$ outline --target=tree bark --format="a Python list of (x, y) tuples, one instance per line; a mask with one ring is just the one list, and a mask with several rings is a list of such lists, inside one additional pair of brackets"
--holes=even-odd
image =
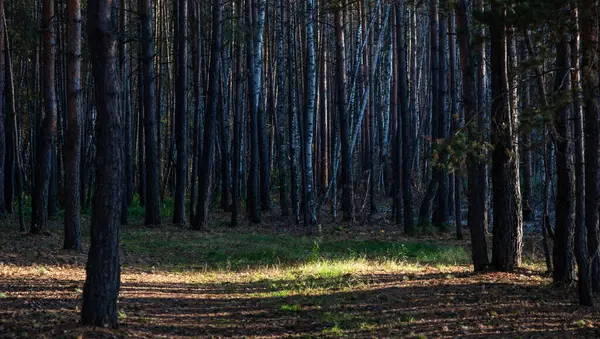
[(154, 43), (153, 0), (140, 0), (140, 9), (142, 33), (142, 52), (144, 95), (144, 120), (145, 152), (145, 164), (146, 168), (145, 179), (146, 184), (145, 197), (145, 225), (161, 225), (160, 211), (159, 180), (158, 129), (156, 99), (156, 80), (154, 62)]
[(80, 175), (81, 147), (81, 58), (81, 46), (82, 20), (80, 0), (69, 0), (68, 5), (69, 28), (68, 47), (68, 71), (67, 86), (68, 90), (67, 105), (68, 124), (65, 150), (66, 156), (65, 191), (65, 216), (64, 223), (65, 231), (63, 248), (77, 250), (81, 248), (81, 210), (80, 199), (81, 179)]
[(177, 79), (176, 90), (177, 96), (176, 101), (175, 124), (177, 158), (176, 169), (176, 183), (173, 220), (173, 224), (185, 224), (185, 203), (188, 172), (188, 154), (187, 149), (188, 137), (187, 84), (188, 86), (187, 67), (187, 19), (188, 15), (187, 0), (177, 0), (177, 23), (178, 27), (177, 32)]
[(509, 79), (508, 68), (513, 48), (506, 47), (512, 45), (511, 36), (507, 36), (507, 28), (505, 24), (505, 18), (506, 6), (498, 0), (492, 0), (492, 14), (493, 18), (490, 27), (491, 47), (492, 83), (492, 129), (493, 161), (492, 170), (494, 218), (492, 261), (494, 268), (500, 271), (512, 271), (520, 265), (522, 249), (522, 227), (521, 196), (519, 186), (519, 159), (517, 139), (517, 112), (512, 103), (513, 99), (511, 79)]
[(118, 106), (119, 94), (118, 58), (116, 28), (117, 1), (101, 0), (88, 0), (88, 35), (90, 43), (90, 54), (95, 82), (97, 109), (97, 127), (96, 186), (92, 212), (91, 241), (86, 268), (86, 279), (83, 292), (82, 324), (113, 328), (117, 326), (117, 300), (120, 284), (119, 241), (119, 235), (123, 190), (124, 157), (123, 150), (123, 115)]
[(33, 234), (48, 232), (48, 208), (50, 179), (52, 172), (52, 150), (57, 129), (57, 110), (55, 80), (55, 63), (56, 51), (55, 16), (54, 0), (43, 0), (43, 7), (42, 28), (43, 34), (43, 68), (42, 72), (43, 80), (43, 87), (44, 117), (42, 121), (37, 153), (37, 158), (35, 174), (36, 178), (32, 200), (32, 221), (30, 231)]

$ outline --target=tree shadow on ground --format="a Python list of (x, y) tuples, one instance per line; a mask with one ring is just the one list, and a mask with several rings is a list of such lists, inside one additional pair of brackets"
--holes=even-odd
[(0, 337), (76, 337), (80, 335), (91, 338), (116, 337), (232, 337), (238, 336), (281, 337), (347, 336), (352, 337), (499, 337), (600, 337), (600, 312), (596, 309), (578, 309), (571, 290), (558, 289), (517, 279), (519, 273), (510, 275), (516, 282), (504, 282), (505, 276), (492, 273), (479, 275), (463, 274), (452, 275), (435, 273), (410, 275), (396, 274), (382, 274), (366, 276), (343, 276), (323, 278), (264, 280), (251, 283), (159, 283), (140, 281), (123, 282), (119, 302), (120, 329), (111, 331), (74, 326), (78, 322), (82, 281), (78, 279), (8, 278), (0, 280), (1, 299), (0, 322)]

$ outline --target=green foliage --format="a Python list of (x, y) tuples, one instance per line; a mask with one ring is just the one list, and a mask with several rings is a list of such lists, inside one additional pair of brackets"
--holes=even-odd
[(298, 313), (302, 311), (302, 306), (301, 306), (297, 304), (293, 304), (289, 305), (290, 304), (285, 304), (280, 306), (281, 311), (293, 313)]

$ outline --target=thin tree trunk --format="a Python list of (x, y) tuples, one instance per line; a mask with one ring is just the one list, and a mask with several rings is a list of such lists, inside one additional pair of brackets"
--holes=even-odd
[(313, 151), (314, 119), (316, 108), (316, 78), (315, 55), (315, 29), (314, 0), (307, 0), (306, 5), (307, 27), (307, 64), (306, 83), (307, 83), (305, 115), (304, 121), (305, 125), (304, 142), (304, 161), (305, 159), (304, 170), (305, 224), (310, 227), (316, 227), (317, 220), (316, 211), (316, 207), (314, 199)]
[(66, 155), (65, 192), (65, 215), (64, 224), (65, 230), (63, 248), (77, 250), (81, 248), (81, 218), (80, 193), (81, 185), (80, 181), (81, 137), (81, 37), (82, 30), (81, 25), (82, 20), (80, 0), (69, 0), (68, 5), (69, 26), (68, 49), (68, 72), (69, 76), (67, 80), (68, 93), (67, 102), (68, 125), (65, 149)]
[(177, 32), (177, 78), (176, 91), (177, 95), (176, 102), (175, 125), (177, 157), (176, 172), (176, 188), (174, 205), (173, 224), (185, 224), (185, 204), (188, 170), (188, 154), (187, 149), (188, 133), (187, 88), (188, 84), (187, 69), (187, 19), (188, 15), (187, 0), (178, 0), (177, 5), (177, 23), (178, 27)]

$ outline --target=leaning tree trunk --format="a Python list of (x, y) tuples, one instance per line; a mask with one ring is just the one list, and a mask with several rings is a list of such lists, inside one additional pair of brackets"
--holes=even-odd
[(81, 249), (81, 218), (80, 213), (81, 209), (80, 200), (81, 179), (80, 175), (81, 147), (81, 39), (82, 28), (81, 24), (82, 20), (80, 0), (69, 0), (68, 5), (69, 28), (68, 49), (68, 73), (67, 86), (68, 90), (67, 105), (68, 124), (65, 151), (66, 159), (65, 190), (64, 249)]
[(514, 48), (506, 49), (514, 43), (511, 36), (507, 36), (507, 29), (505, 25), (505, 5), (496, 0), (492, 4), (492, 11), (494, 18), (490, 26), (491, 47), (492, 83), (492, 131), (492, 144), (494, 148), (492, 160), (492, 180), (494, 192), (493, 197), (494, 217), (492, 263), (495, 268), (500, 271), (512, 271), (520, 265), (522, 249), (522, 227), (521, 196), (519, 186), (519, 157), (517, 139), (518, 132), (517, 123), (517, 112), (512, 102), (514, 100), (512, 80), (508, 76), (508, 65)]
[(154, 25), (153, 18), (153, 0), (140, 0), (140, 9), (142, 32), (142, 53), (144, 93), (143, 101), (144, 107), (145, 165), (146, 170), (145, 177), (146, 186), (145, 195), (145, 225), (156, 225), (161, 223), (159, 200), (159, 179), (158, 130), (156, 99), (156, 82), (154, 62), (154, 36), (153, 29)]
[(83, 292), (82, 324), (113, 328), (117, 326), (117, 300), (120, 284), (119, 241), (120, 222), (123, 193), (122, 187), (124, 170), (123, 137), (123, 115), (118, 105), (119, 95), (118, 54), (115, 30), (117, 1), (101, 0), (88, 0), (88, 32), (90, 52), (95, 83), (97, 108), (96, 131), (97, 148), (96, 161), (96, 183), (94, 203), (92, 211), (91, 240), (86, 269), (86, 279)]
[(42, 29), (43, 33), (43, 68), (42, 72), (43, 80), (44, 117), (42, 121), (37, 153), (37, 159), (35, 173), (35, 182), (32, 200), (32, 221), (30, 231), (33, 234), (47, 231), (48, 211), (48, 204), (50, 180), (52, 169), (52, 149), (56, 135), (57, 125), (57, 108), (56, 99), (55, 76), (56, 43), (55, 24), (55, 15), (54, 0), (43, 0), (43, 7)]

